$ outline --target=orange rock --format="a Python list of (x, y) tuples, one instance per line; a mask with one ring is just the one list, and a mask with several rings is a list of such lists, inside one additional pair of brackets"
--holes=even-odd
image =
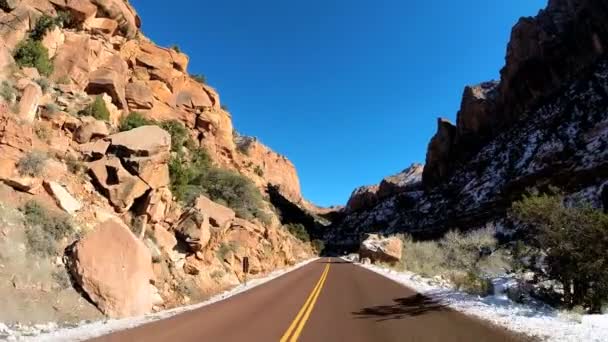
[(105, 18), (91, 18), (86, 21), (84, 25), (85, 29), (90, 31), (93, 33), (102, 34), (111, 36), (114, 35), (118, 27), (116, 20)]
[(19, 103), (19, 107), (18, 112), (21, 119), (27, 122), (33, 122), (35, 118), (37, 113), (40, 100), (43, 94), (40, 86), (34, 83), (31, 83), (25, 87), (25, 88)]
[(127, 84), (126, 89), (126, 99), (129, 106), (129, 109), (133, 110), (140, 109), (151, 109), (154, 104), (154, 96), (152, 92), (148, 86), (143, 82), (135, 82)]
[(211, 224), (217, 227), (224, 228), (235, 218), (235, 212), (229, 208), (214, 202), (202, 195), (196, 199), (194, 208), (198, 209), (200, 212), (205, 214), (209, 216)]
[(152, 292), (150, 286), (150, 282), (153, 278), (151, 255), (146, 246), (122, 223), (114, 220), (109, 220), (97, 226), (95, 230), (76, 243), (73, 256), (74, 263), (72, 268), (72, 272), (76, 280), (100, 310), (110, 317), (119, 318), (146, 314), (152, 310)]

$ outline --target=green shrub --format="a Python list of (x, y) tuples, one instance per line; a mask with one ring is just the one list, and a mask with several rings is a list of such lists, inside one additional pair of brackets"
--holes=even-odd
[(526, 225), (526, 242), (538, 250), (538, 255), (543, 255), (544, 267), (540, 271), (544, 271), (541, 276), (561, 283), (564, 289), (563, 294), (563, 303), (570, 308), (580, 305), (585, 305), (592, 312), (596, 313), (601, 311), (602, 304), (608, 300), (608, 214), (583, 203), (576, 204), (571, 207), (564, 206), (564, 196), (558, 192), (553, 194), (533, 194), (525, 196), (522, 200), (515, 202), (512, 207), (512, 212), (513, 217)]
[(14, 87), (9, 81), (5, 80), (1, 82), (0, 89), (0, 97), (1, 97), (7, 102), (12, 102), (16, 100), (17, 95), (17, 91)]
[(57, 241), (67, 237), (73, 236), (75, 231), (73, 226), (68, 217), (64, 215), (52, 214), (43, 206), (39, 203), (35, 201), (29, 201), (21, 208), (25, 218), (26, 227), (25, 231), (29, 249), (34, 253), (43, 256), (49, 256), (57, 254)]
[(283, 226), (293, 235), (293, 236), (299, 240), (304, 242), (308, 242), (310, 241), (310, 237), (308, 232), (306, 228), (303, 224), (297, 223), (291, 223)]
[(173, 49), (175, 52), (180, 53), (181, 53), (181, 50), (179, 46), (178, 45), (174, 45), (170, 48)]
[(420, 274), (429, 277), (446, 273), (446, 265), (445, 254), (436, 242), (416, 242), (407, 236), (403, 241), (402, 260), (402, 267), (412, 272)]
[(189, 133), (187, 129), (180, 121), (174, 120), (169, 120), (161, 123), (160, 127), (170, 133), (172, 141), (172, 152), (181, 152), (182, 147), (186, 146), (194, 151), (194, 142), (192, 142)]
[(56, 24), (61, 27), (64, 28), (74, 28), (76, 24), (76, 22), (73, 17), (70, 11), (59, 11), (57, 12), (57, 16), (55, 19)]
[(221, 107), (221, 109), (227, 112), (229, 112), (229, 107), (226, 105), (228, 104), (222, 103), (220, 107)]
[(46, 33), (56, 27), (57, 23), (56, 19), (52, 17), (45, 14), (38, 18), (34, 27), (30, 34), (31, 39), (38, 41), (41, 41)]
[(315, 251), (319, 254), (320, 254), (324, 251), (325, 247), (325, 243), (321, 240), (316, 239), (312, 241), (312, 245)]
[(45, 114), (51, 116), (61, 111), (58, 105), (54, 103), (50, 103), (48, 104), (47, 104), (43, 107)]
[(131, 112), (126, 116), (120, 119), (119, 130), (122, 132), (131, 130), (143, 126), (149, 125), (153, 125), (156, 123), (152, 120), (148, 119), (139, 112)]
[(256, 165), (254, 169), (254, 173), (260, 177), (263, 177), (264, 176), (264, 172), (262, 168), (258, 165)]
[(34, 131), (37, 137), (41, 140), (47, 143), (49, 143), (50, 139), (52, 136), (52, 132), (50, 128), (48, 126), (40, 124), (36, 124), (34, 128)]
[(75, 157), (70, 155), (66, 158), (65, 162), (69, 172), (76, 175), (83, 175), (87, 171), (88, 167), (81, 161)]
[(17, 64), (21, 67), (35, 67), (41, 75), (48, 76), (53, 72), (53, 65), (49, 57), (48, 50), (43, 46), (41, 42), (33, 39), (26, 39), (17, 45), (14, 52), (14, 57)]
[(84, 116), (91, 116), (99, 120), (109, 121), (110, 117), (110, 113), (101, 95), (97, 95), (92, 103), (90, 104), (84, 109), (79, 112), (79, 115)]
[(24, 156), (18, 161), (17, 165), (17, 169), (20, 175), (24, 176), (37, 177), (41, 176), (44, 170), (45, 165), (48, 158), (46, 154), (39, 151), (32, 151)]
[(207, 82), (205, 75), (201, 74), (192, 74), (191, 77), (197, 82), (202, 84), (206, 84), (206, 80)]

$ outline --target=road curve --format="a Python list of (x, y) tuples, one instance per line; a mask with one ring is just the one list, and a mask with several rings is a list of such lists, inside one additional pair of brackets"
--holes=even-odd
[(522, 337), (447, 308), (405, 287), (368, 270), (336, 258), (323, 258), (260, 286), (217, 303), (163, 320), (93, 339), (98, 342), (133, 341), (153, 342), (158, 341), (186, 342), (193, 341), (279, 341), (283, 342), (304, 341), (481, 341), (525, 341)]

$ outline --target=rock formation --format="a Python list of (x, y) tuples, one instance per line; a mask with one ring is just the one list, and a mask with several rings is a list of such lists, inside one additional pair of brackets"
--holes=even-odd
[(359, 246), (361, 234), (366, 232), (409, 233), (418, 238), (436, 238), (452, 228), (464, 230), (493, 225), (504, 234), (511, 234), (516, 227), (508, 220), (507, 212), (512, 202), (532, 187), (544, 189), (554, 185), (563, 190), (569, 199), (583, 201), (607, 210), (608, 168), (608, 53), (606, 48), (608, 41), (608, 7), (605, 2), (593, 0), (552, 0), (535, 18), (522, 18), (513, 29), (507, 51), (506, 64), (501, 73), (501, 79), (465, 88), (456, 126), (445, 120), (439, 119), (437, 132), (429, 144), (422, 178), (400, 192), (381, 195), (382, 189), (371, 191), (356, 191), (351, 199), (342, 219), (326, 230), (325, 239), (336, 248), (356, 250)]

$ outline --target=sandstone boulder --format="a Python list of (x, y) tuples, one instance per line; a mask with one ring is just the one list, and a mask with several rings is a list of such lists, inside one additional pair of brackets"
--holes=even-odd
[(109, 137), (112, 153), (122, 156), (133, 157), (148, 157), (160, 154), (165, 154), (170, 151), (171, 143), (171, 135), (158, 126), (142, 126), (132, 130), (115, 134)]
[(107, 14), (110, 19), (114, 19), (118, 24), (120, 32), (127, 38), (131, 39), (136, 37), (141, 23), (139, 18), (131, 6), (122, 0), (92, 0), (92, 2), (100, 8), (103, 13)]
[(90, 173), (101, 192), (119, 212), (125, 212), (131, 207), (136, 199), (144, 195), (149, 188), (139, 177), (131, 175), (122, 165), (118, 158), (112, 156), (90, 163)]
[(74, 135), (74, 139), (81, 144), (86, 143), (96, 138), (101, 138), (105, 137), (109, 135), (109, 131), (107, 126), (105, 122), (101, 120), (97, 120), (91, 117), (87, 117), (86, 119), (83, 119), (83, 124), (79, 126)]
[(126, 109), (128, 108), (125, 96), (124, 74), (120, 74), (118, 71), (107, 68), (100, 68), (91, 73), (89, 77), (89, 82), (86, 88), (87, 93), (95, 95), (96, 94), (101, 94), (106, 93), (112, 97), (112, 101), (119, 109)]
[(225, 228), (235, 217), (235, 212), (229, 208), (214, 202), (205, 196), (201, 195), (196, 200), (194, 208), (198, 210), (208, 216), (212, 225), (216, 226), (214, 227)]
[(150, 282), (153, 278), (152, 262), (150, 253), (145, 245), (123, 224), (114, 220), (108, 220), (96, 227), (96, 229), (77, 242), (74, 249), (72, 271), (74, 278), (100, 310), (110, 317), (119, 318), (147, 314), (152, 308), (152, 293), (150, 289)]
[(40, 86), (34, 83), (29, 83), (25, 88), (20, 101), (18, 109), (19, 117), (23, 120), (27, 122), (33, 122), (36, 116), (38, 109), (39, 104), (43, 94)]
[(367, 258), (374, 262), (382, 262), (395, 263), (401, 261), (403, 247), (402, 242), (398, 237), (383, 237), (377, 234), (368, 234), (361, 243), (359, 251), (360, 259)]
[(118, 23), (115, 20), (106, 18), (91, 18), (86, 21), (84, 25), (85, 29), (95, 34), (102, 34), (112, 36), (116, 31), (118, 27)]
[(206, 247), (210, 240), (211, 236), (211, 230), (209, 222), (209, 216), (196, 208), (193, 208), (183, 214), (181, 220), (179, 221), (175, 230), (177, 235), (180, 239), (188, 244), (193, 252), (201, 251)]
[(78, 150), (84, 155), (87, 160), (96, 160), (101, 158), (105, 156), (106, 152), (110, 145), (110, 141), (100, 140), (95, 141), (84, 144), (78, 146)]
[(53, 4), (67, 11), (71, 14), (71, 18), (77, 23), (83, 23), (86, 19), (95, 17), (97, 11), (97, 7), (88, 0), (48, 0)]
[(144, 206), (145, 212), (148, 216), (150, 223), (158, 223), (164, 220), (168, 209), (169, 209), (172, 201), (172, 196), (171, 191), (167, 188), (162, 188), (150, 192), (147, 197)]
[(161, 225), (155, 224), (152, 228), (152, 236), (154, 240), (160, 249), (167, 252), (167, 253), (171, 253), (177, 244), (177, 240), (175, 237), (175, 235), (170, 232)]
[(82, 208), (82, 204), (68, 192), (66, 188), (59, 184), (55, 182), (49, 181), (51, 182), (44, 182), (44, 186), (49, 193), (55, 200), (58, 206), (68, 213), (73, 214), (78, 211)]

